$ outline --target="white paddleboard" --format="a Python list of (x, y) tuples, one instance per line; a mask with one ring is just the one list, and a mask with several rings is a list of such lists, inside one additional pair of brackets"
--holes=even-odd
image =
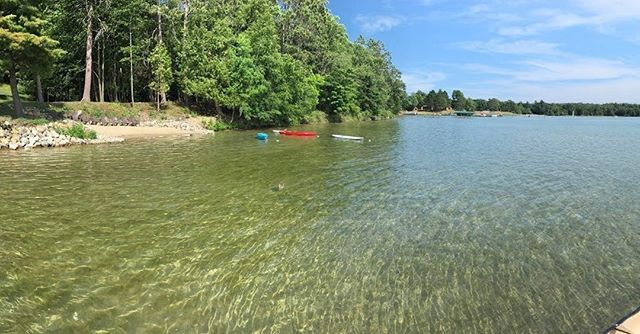
[(337, 135), (335, 134), (331, 136), (334, 137), (332, 138), (347, 140), (364, 140), (364, 137), (347, 136), (343, 135)]

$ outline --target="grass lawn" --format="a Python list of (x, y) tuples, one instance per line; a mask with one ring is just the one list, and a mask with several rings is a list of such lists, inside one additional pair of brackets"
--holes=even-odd
[(99, 118), (105, 116), (111, 118), (116, 117), (120, 118), (133, 117), (140, 119), (170, 119), (187, 118), (198, 115), (187, 108), (174, 103), (170, 102), (161, 109), (160, 113), (157, 113), (155, 104), (151, 103), (136, 103), (132, 106), (128, 103), (72, 102), (37, 103), (32, 96), (20, 94), (22, 102), (25, 112), (25, 117), (17, 120), (14, 116), (14, 112), (10, 86), (6, 84), (0, 84), (0, 118), (14, 121), (18, 123), (33, 124), (41, 124), (46, 123), (50, 120), (62, 119), (64, 115), (76, 111), (82, 111), (94, 117)]

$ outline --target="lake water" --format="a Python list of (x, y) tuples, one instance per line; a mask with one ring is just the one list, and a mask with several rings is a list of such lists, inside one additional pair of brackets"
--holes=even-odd
[[(588, 118), (526, 118), (472, 119), (407, 117), (391, 121), (307, 127), (321, 133), (321, 139), (280, 138), (264, 144), (253, 139), (255, 132), (228, 132), (212, 137), (132, 140), (125, 144), (0, 153), (0, 333), (78, 332), (131, 333), (278, 333), (301, 332), (348, 333), (394, 332), (413, 333), (597, 333), (640, 304), (640, 119)], [(331, 141), (330, 133), (366, 136), (364, 143)]]

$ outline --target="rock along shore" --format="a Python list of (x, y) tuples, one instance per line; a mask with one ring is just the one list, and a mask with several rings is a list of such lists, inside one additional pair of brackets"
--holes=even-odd
[(56, 129), (68, 128), (77, 123), (70, 121), (66, 121), (50, 123), (45, 125), (19, 125), (6, 121), (0, 124), (0, 149), (8, 149), (12, 150), (25, 149), (30, 149), (40, 147), (62, 147), (72, 145), (101, 144), (112, 143), (121, 143), (125, 138), (100, 136), (96, 139), (82, 139), (73, 137), (59, 133)]

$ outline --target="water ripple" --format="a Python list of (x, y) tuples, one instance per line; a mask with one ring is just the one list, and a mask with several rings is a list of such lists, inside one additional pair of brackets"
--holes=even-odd
[[(638, 303), (640, 232), (639, 122), (634, 119), (562, 118), (464, 119), (415, 117), (386, 122), (316, 126), (323, 136), (320, 140), (272, 139), (266, 144), (255, 141), (251, 133), (239, 132), (195, 139), (169, 138), (140, 140), (120, 145), (0, 153), (0, 291), (0, 333), (81, 332), (352, 332), (359, 333), (382, 332), (515, 332), (520, 333), (597, 332)], [(336, 142), (327, 137), (332, 133), (360, 134), (368, 138), (362, 143)], [(282, 192), (273, 188), (284, 183)]]

